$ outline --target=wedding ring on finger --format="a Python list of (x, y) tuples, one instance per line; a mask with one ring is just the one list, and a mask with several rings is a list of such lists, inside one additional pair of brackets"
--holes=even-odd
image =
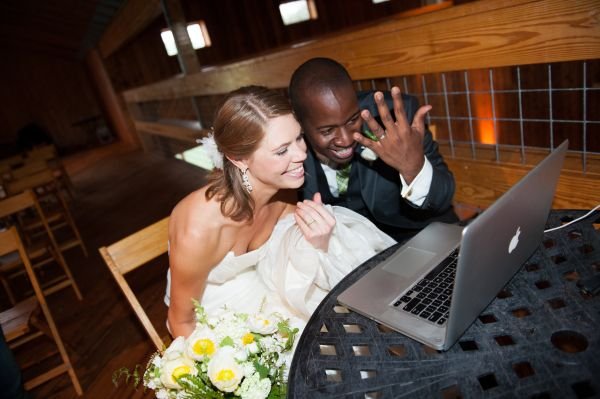
[(379, 141), (383, 140), (386, 136), (386, 132), (384, 130), (384, 133), (380, 136), (378, 138)]
[(316, 222), (314, 221), (316, 220), (312, 219), (310, 221), (305, 224), (308, 226), (309, 226), (314, 223)]

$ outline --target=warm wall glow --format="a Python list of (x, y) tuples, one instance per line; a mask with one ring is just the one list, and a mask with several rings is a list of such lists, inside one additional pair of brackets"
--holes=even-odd
[(476, 136), (474, 141), (484, 144), (496, 144), (496, 137), (494, 133), (494, 124), (492, 118), (492, 107), (490, 95), (477, 95), (471, 97), (472, 104), (471, 105), (473, 118), (486, 118), (483, 120), (479, 120), (475, 119), (473, 122)]
[(483, 144), (496, 144), (495, 134), (494, 133), (494, 125), (492, 120), (476, 120), (477, 125), (477, 129), (478, 135), (477, 141)]

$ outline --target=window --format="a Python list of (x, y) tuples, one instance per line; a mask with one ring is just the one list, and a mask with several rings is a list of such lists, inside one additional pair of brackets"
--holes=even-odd
[[(187, 32), (194, 49), (204, 48), (210, 46), (211, 42), (204, 21), (197, 21), (187, 25)], [(161, 37), (168, 55), (172, 56), (177, 54), (177, 50), (174, 36), (171, 30), (167, 29), (161, 30)]]
[(390, 0), (372, 0), (372, 3), (376, 4), (386, 2)]
[(282, 3), (279, 6), (280, 12), (284, 25), (289, 25), (317, 18), (318, 17), (314, 0), (298, 0), (294, 1), (290, 1)]

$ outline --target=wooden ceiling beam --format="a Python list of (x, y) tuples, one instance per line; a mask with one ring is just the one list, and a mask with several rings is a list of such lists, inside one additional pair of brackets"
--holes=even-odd
[(162, 14), (162, 10), (160, 0), (129, 0), (118, 12), (104, 33), (98, 44), (99, 51), (102, 58), (106, 58), (138, 34), (158, 17)]

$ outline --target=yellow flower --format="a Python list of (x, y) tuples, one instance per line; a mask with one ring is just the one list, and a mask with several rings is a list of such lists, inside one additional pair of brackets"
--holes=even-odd
[(217, 349), (217, 344), (215, 335), (209, 328), (202, 328), (197, 330), (196, 330), (187, 338), (185, 351), (186, 355), (192, 359), (201, 361), (206, 358), (213, 356)]
[(235, 372), (229, 369), (222, 369), (217, 373), (216, 378), (217, 381), (227, 382), (233, 380), (235, 377)]
[(250, 331), (242, 336), (242, 342), (245, 346), (254, 342), (254, 336)]
[(281, 320), (278, 316), (274, 314), (269, 314), (259, 313), (249, 317), (248, 322), (248, 326), (252, 332), (264, 335), (271, 334), (277, 331), (277, 323)]
[(197, 370), (193, 361), (185, 356), (180, 356), (180, 357), (167, 360), (162, 366), (160, 378), (165, 387), (173, 389), (181, 389), (181, 388), (174, 378), (178, 378), (185, 374), (197, 375)]
[(172, 377), (175, 379), (181, 377), (182, 375), (189, 374), (191, 373), (192, 369), (193, 368), (188, 365), (182, 365), (175, 368), (172, 373)]
[(194, 352), (195, 353), (200, 356), (211, 356), (215, 351), (215, 347), (214, 342), (209, 339), (199, 339), (194, 342), (192, 347)]
[(224, 392), (232, 392), (236, 390), (244, 376), (244, 371), (237, 362), (234, 357), (236, 351), (231, 347), (222, 347), (217, 352), (209, 361), (207, 370), (208, 376), (213, 384), (220, 390)]

